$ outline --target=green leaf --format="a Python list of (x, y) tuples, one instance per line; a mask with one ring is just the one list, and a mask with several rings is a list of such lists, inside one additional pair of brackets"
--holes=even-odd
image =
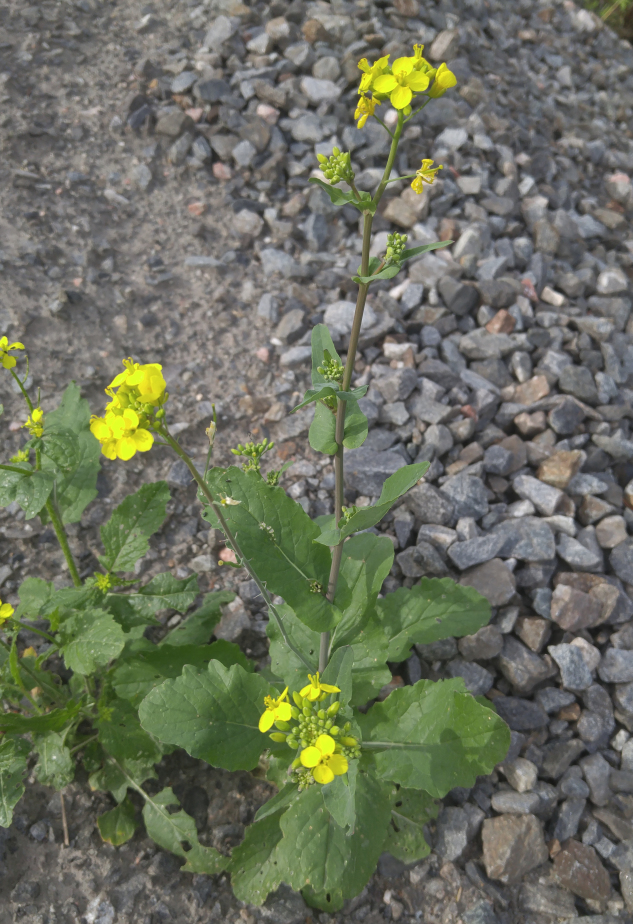
[(42, 454), (53, 464), (55, 470), (60, 473), (69, 473), (78, 463), (78, 442), (76, 434), (72, 431), (61, 427), (49, 428), (47, 419), (43, 435), (39, 442)]
[(358, 629), (355, 640), (351, 643), (354, 656), (353, 671), (353, 686), (352, 705), (361, 706), (376, 696), (384, 685), (390, 682), (392, 677), (391, 670), (387, 667), (388, 641), (380, 624), (375, 619), (371, 619)]
[(147, 551), (149, 547), (148, 538), (160, 528), (166, 516), (166, 506), (170, 498), (170, 491), (165, 481), (142, 485), (138, 492), (127, 497), (113, 512), (109, 521), (101, 527), (101, 537), (106, 553), (101, 559), (104, 566), (108, 571), (124, 572), (133, 570), (136, 563)]
[(359, 713), (356, 717), (361, 729), (364, 749), (372, 751), (378, 776), (407, 787), (423, 790), (440, 799), (454, 787), (473, 787), (477, 776), (489, 774), (497, 763), (503, 760), (510, 743), (510, 734), (507, 725), (489, 710), (480, 706), (466, 690), (461, 678), (434, 683), (425, 680), (392, 692), (383, 703), (375, 703), (366, 715)]
[(396, 276), (402, 267), (401, 263), (391, 263), (383, 268), (380, 272), (364, 276), (360, 274), (352, 278), (354, 282), (360, 285), (368, 285), (373, 282), (384, 279), (390, 279)]
[(435, 242), (406, 250), (402, 253), (401, 258), (403, 262), (416, 256), (418, 256), (427, 252), (446, 247), (452, 244), (453, 240), (443, 241)]
[(387, 838), (383, 848), (405, 864), (416, 862), (429, 854), (430, 848), (424, 834), (424, 826), (438, 815), (439, 806), (428, 793), (418, 790), (393, 787), (391, 799), (391, 820), (387, 830)]
[(156, 763), (161, 759), (162, 754), (160, 748), (150, 735), (141, 726), (136, 709), (125, 700), (118, 698), (110, 702), (107, 707), (102, 708), (95, 725), (99, 733), (99, 740), (106, 752), (117, 760), (140, 760)]
[(228, 864), (228, 860), (213, 848), (200, 845), (194, 820), (182, 809), (172, 814), (168, 812), (168, 807), (180, 805), (170, 786), (153, 797), (147, 797), (143, 810), (143, 816), (148, 835), (160, 846), (187, 861), (180, 871), (212, 875), (220, 873)]
[(325, 324), (318, 324), (312, 329), (311, 340), (311, 364), (312, 362), (311, 375), (312, 383), (315, 388), (323, 384), (331, 384), (318, 369), (322, 366), (327, 354), (329, 354), (330, 359), (340, 362), (340, 357), (333, 343), (329, 330)]
[(97, 824), (103, 841), (116, 847), (120, 846), (130, 840), (138, 826), (135, 820), (135, 808), (127, 797), (115, 808), (97, 817)]
[(136, 625), (159, 624), (154, 614), (163, 609), (174, 609), (183, 614), (194, 602), (199, 592), (196, 574), (181, 580), (174, 577), (167, 571), (154, 577), (150, 582), (135, 593), (109, 593), (106, 598), (107, 605), (119, 623), (126, 631)]
[(459, 585), (448, 578), (422, 578), (419, 584), (410, 589), (400, 588), (377, 602), (376, 609), (378, 617), (390, 642), (388, 660), (395, 662), (405, 660), (412, 644), (425, 644), (452, 636), (459, 637), (472, 634), (490, 621), (490, 606), (487, 600), (472, 588)]
[(65, 620), (60, 627), (62, 645), (61, 650), (66, 666), (77, 674), (88, 675), (94, 672), (96, 668), (105, 666), (111, 660), (119, 655), (125, 644), (125, 634), (111, 614), (101, 609), (94, 608), (79, 612)]
[(35, 471), (28, 463), (24, 462), (16, 466), (24, 471), (23, 475), (12, 471), (0, 470), (0, 507), (5, 507), (15, 501), (23, 509), (26, 521), (39, 514), (50, 496), (54, 483), (53, 477), (45, 471)]
[(220, 661), (224, 666), (229, 667), (233, 664), (239, 664), (246, 670), (253, 671), (253, 665), (235, 644), (220, 640), (211, 645), (157, 646), (150, 650), (140, 652), (131, 659), (119, 660), (112, 674), (113, 687), (118, 696), (138, 706), (143, 698), (156, 686), (166, 679), (179, 677), (184, 666), (189, 664), (196, 668), (203, 668), (213, 659)]
[(336, 628), (332, 640), (332, 650), (347, 644), (353, 645), (358, 637), (358, 630), (369, 618), (383, 584), (393, 564), (394, 548), (390, 539), (370, 533), (363, 533), (351, 537), (344, 545), (335, 599), (335, 603), (344, 614), (343, 618)]
[(337, 650), (331, 657), (323, 673), (322, 682), (339, 687), (340, 691), (338, 698), (343, 706), (349, 703), (352, 693), (352, 676), (353, 652), (351, 646), (345, 646)]
[(360, 386), (356, 388), (351, 392), (341, 391), (335, 383), (324, 383), (314, 388), (306, 391), (303, 401), (291, 410), (291, 414), (310, 404), (319, 401), (323, 401), (325, 398), (332, 397), (345, 401), (356, 399), (364, 396), (368, 390), (368, 386)]
[(287, 808), (299, 795), (298, 784), (289, 782), (286, 782), (279, 792), (260, 807), (255, 816), (255, 821), (259, 821), (279, 812), (283, 809)]
[[(272, 617), (268, 622), (266, 629), (270, 642), (269, 652), (271, 659), (271, 667), (274, 674), (283, 679), (284, 684), (289, 687), (290, 692), (299, 691), (307, 682), (307, 669), (302, 660), (292, 651), (287, 647), (279, 630), (276, 620)], [(303, 623), (299, 621), (294, 612), (288, 605), (280, 604), (275, 607), (283, 622), (285, 630), (292, 644), (301, 651), (313, 663), (315, 672), (318, 667), (320, 637), (318, 632), (311, 630)]]
[[(309, 430), (309, 443), (313, 450), (333, 456), (337, 450), (337, 443), (335, 437), (336, 417), (335, 413), (321, 403), (316, 403), (315, 414)], [(360, 408), (355, 397), (351, 396), (346, 400), (346, 409), (343, 445), (347, 448), (358, 448), (366, 440), (368, 429), (367, 419)]]
[(68, 747), (64, 746), (64, 738), (56, 732), (49, 732), (45, 735), (35, 738), (33, 747), (38, 753), (39, 759), (34, 771), (39, 782), (45, 785), (50, 786), (57, 790), (61, 790), (74, 779), (75, 764)]
[(246, 672), (239, 664), (227, 669), (217, 661), (210, 661), (207, 671), (200, 672), (186, 665), (181, 676), (173, 680), (167, 680), (153, 690), (140, 704), (139, 715), (143, 728), (163, 742), (183, 747), (191, 756), (201, 758), (214, 766), (230, 770), (252, 770), (257, 766), (261, 753), (270, 745), (270, 739), (258, 730), (259, 717), (264, 710), (264, 696), (276, 694), (268, 683), (257, 674)]
[(39, 578), (31, 577), (27, 577), (20, 586), (18, 592), (20, 603), (16, 610), (15, 616), (19, 619), (25, 617), (33, 619), (37, 618), (45, 605), (49, 600), (54, 591), (54, 587), (53, 582), (47, 582)]
[(221, 607), (235, 599), (235, 594), (230, 591), (219, 591), (205, 594), (201, 607), (187, 617), (187, 619), (176, 627), (160, 642), (160, 646), (200, 645), (208, 642), (212, 635), (215, 627), (222, 616)]
[(334, 546), (355, 532), (367, 529), (379, 523), (396, 501), (415, 485), (426, 472), (429, 466), (429, 461), (406, 466), (388, 477), (384, 483), (381, 493), (376, 505), (361, 508), (348, 519), (340, 529), (333, 528), (323, 532), (315, 541), (328, 546)]
[(316, 177), (310, 177), (309, 182), (319, 185), (328, 195), (332, 203), (336, 206), (342, 206), (346, 204), (352, 205), (362, 212), (367, 211), (374, 215), (376, 207), (372, 200), (371, 194), (367, 192), (360, 192), (360, 202), (353, 191), (346, 192)]
[[(222, 511), (230, 529), (238, 538), (243, 553), (271, 593), (281, 595), (306, 624), (318, 631), (324, 631), (334, 626), (342, 614), (325, 598), (332, 558), (329, 550), (313, 541), (321, 532), (300, 505), (289, 497), (281, 487), (271, 487), (255, 472), (246, 473), (234, 466), (227, 470), (213, 469), (206, 475), (209, 486), (215, 498), (226, 495), (240, 503), (223, 506)], [(217, 524), (212, 508), (206, 506), (204, 516), (213, 525)]]
[(358, 769), (358, 761), (353, 761), (349, 764), (348, 773), (335, 777), (332, 782), (321, 787), (323, 801), (328, 811), (337, 824), (344, 829), (349, 829), (350, 834), (354, 831), (356, 816), (355, 802), (356, 798), (356, 784)]
[(279, 886), (283, 878), (283, 871), (278, 866), (276, 850), (283, 836), (279, 824), (281, 813), (277, 811), (247, 827), (244, 839), (240, 845), (233, 850), (229, 866), (233, 891), (238, 900), (261, 906), (268, 894)]
[(97, 790), (110, 792), (117, 803), (121, 803), (126, 797), (130, 776), (140, 786), (148, 779), (156, 779), (153, 760), (144, 759), (142, 760), (122, 760), (118, 762), (107, 760), (102, 768), (91, 773), (89, 780), (89, 786), (93, 791)]
[(14, 808), (24, 793), (23, 775), (27, 768), (27, 758), (31, 747), (24, 739), (3, 737), (0, 741), (0, 827), (7, 828), (11, 825)]
[(42, 469), (55, 476), (56, 484), (56, 503), (64, 523), (78, 522), (85, 508), (97, 496), (96, 481), (100, 466), (101, 446), (89, 430), (90, 410), (88, 402), (81, 397), (79, 387), (72, 381), (65, 390), (59, 408), (45, 415), (44, 444), (50, 443), (53, 433), (72, 433), (74, 437), (74, 456), (71, 461), (69, 454), (64, 462), (63, 447), (58, 445), (55, 458), (45, 454), (42, 459)]
[(55, 709), (43, 715), (25, 716), (12, 713), (0, 713), (0, 732), (22, 734), (32, 733), (39, 734), (51, 731), (61, 731), (75, 717), (81, 708), (80, 703), (72, 702), (67, 706), (61, 709)]

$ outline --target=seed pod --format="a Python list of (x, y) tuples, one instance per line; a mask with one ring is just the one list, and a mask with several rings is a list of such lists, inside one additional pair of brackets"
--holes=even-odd
[(336, 701), (329, 706), (326, 713), (330, 716), (334, 716), (338, 713), (341, 706), (340, 701)]
[(276, 732), (269, 735), (270, 739), (277, 743), (285, 743), (287, 736), (280, 732)]
[(290, 724), (284, 720), (278, 719), (275, 722), (275, 726), (281, 731), (290, 731)]

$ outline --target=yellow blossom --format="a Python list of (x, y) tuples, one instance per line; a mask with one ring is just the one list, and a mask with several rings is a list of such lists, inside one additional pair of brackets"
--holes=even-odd
[(259, 731), (264, 732), (269, 730), (277, 719), (286, 722), (290, 720), (291, 716), (291, 705), (287, 700), (288, 688), (287, 686), (278, 698), (274, 698), (270, 696), (265, 697), (264, 702), (266, 709), (259, 719)]
[(331, 783), (335, 776), (346, 774), (348, 767), (348, 760), (341, 754), (335, 753), (336, 743), (330, 735), (322, 734), (316, 740), (313, 746), (306, 747), (300, 754), (300, 761), (303, 766), (312, 770), (312, 774), (316, 782), (323, 784)]
[(416, 176), (412, 182), (411, 186), (415, 193), (419, 194), (423, 192), (424, 183), (431, 184), (435, 181), (437, 171), (443, 168), (443, 164), (433, 168), (434, 159), (423, 159), (421, 166), (416, 172)]
[(354, 119), (358, 120), (357, 127), (359, 130), (364, 126), (369, 116), (373, 116), (376, 105), (381, 105), (380, 101), (374, 98), (362, 95), (358, 101), (356, 110), (354, 114)]
[(152, 448), (154, 437), (145, 426), (145, 422), (132, 408), (127, 408), (120, 413), (107, 412), (105, 418), (91, 417), (90, 429), (92, 433), (102, 444), (102, 452), (107, 458), (112, 459), (118, 458), (126, 461), (133, 457), (137, 451), (145, 452)]
[(371, 89), (373, 83), (376, 78), (384, 73), (388, 66), (389, 54), (377, 60), (372, 66), (365, 57), (358, 62), (358, 67), (363, 73), (360, 83), (358, 93), (364, 93)]
[(445, 93), (447, 89), (451, 88), (456, 85), (457, 79), (453, 72), (449, 70), (445, 63), (442, 63), (435, 73), (435, 80), (428, 94), (432, 98), (439, 98)]
[(39, 438), (43, 433), (43, 426), (44, 415), (41, 408), (34, 408), (23, 427), (28, 429), (32, 436)]
[(7, 620), (11, 618), (14, 612), (14, 608), (8, 603), (3, 603), (0, 599), (0, 625), (7, 621)]
[(162, 366), (158, 364), (135, 364), (131, 358), (122, 361), (126, 369), (114, 378), (107, 390), (107, 394), (113, 394), (113, 389), (119, 389), (119, 393), (131, 395), (140, 403), (148, 405), (157, 406), (162, 403), (166, 387), (166, 383), (162, 373)]
[(110, 575), (99, 573), (95, 573), (95, 584), (98, 589), (104, 593), (108, 591), (112, 585), (112, 581)]
[(430, 81), (429, 75), (416, 68), (420, 59), (413, 57), (402, 57), (395, 60), (391, 68), (392, 74), (383, 74), (375, 78), (372, 85), (372, 89), (379, 94), (389, 97), (392, 106), (398, 110), (405, 109), (410, 103), (415, 93), (423, 92), (428, 88)]
[(27, 462), (29, 459), (29, 450), (20, 450), (9, 460), (13, 463), (18, 464), (16, 463)]
[(329, 684), (322, 683), (320, 680), (320, 675), (318, 671), (315, 675), (308, 675), (310, 683), (300, 690), (300, 695), (310, 701), (315, 701), (324, 698), (325, 694), (329, 693), (340, 692), (340, 688)]
[(12, 356), (9, 355), (9, 351), (24, 350), (24, 345), (19, 342), (8, 343), (8, 337), (4, 336), (0, 338), (0, 364), (7, 370), (16, 366), (16, 359)]

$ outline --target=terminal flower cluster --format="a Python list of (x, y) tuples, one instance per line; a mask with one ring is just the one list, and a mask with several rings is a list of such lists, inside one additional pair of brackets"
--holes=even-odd
[(14, 609), (9, 603), (3, 603), (0, 599), (0, 625), (1, 625), (13, 616)]
[(154, 440), (151, 430), (155, 421), (163, 416), (162, 406), (167, 399), (166, 384), (160, 364), (139, 364), (129, 359), (123, 361), (125, 370), (116, 377), (105, 390), (112, 400), (107, 406), (103, 418), (92, 416), (90, 430), (101, 444), (103, 455), (110, 459), (130, 460), (138, 451), (145, 452), (152, 447)]
[[(414, 56), (397, 57), (389, 66), (389, 55), (381, 57), (371, 66), (365, 57), (358, 64), (359, 69), (363, 72), (358, 91), (364, 102), (361, 107), (369, 114), (373, 114), (373, 106), (388, 98), (395, 110), (404, 110), (405, 116), (410, 113), (412, 100), (419, 94), (426, 93), (429, 98), (437, 98), (443, 95), (448, 89), (456, 84), (456, 77), (443, 62), (437, 70), (422, 56), (424, 45), (414, 45)], [(368, 92), (372, 92), (371, 103), (367, 96)], [(358, 113), (360, 103), (354, 118), (359, 118)]]
[(11, 356), (10, 352), (18, 350), (25, 350), (24, 345), (20, 342), (9, 343), (8, 338), (4, 336), (0, 338), (0, 364), (7, 370), (15, 367), (16, 363), (15, 357)]
[(39, 438), (43, 435), (44, 425), (44, 415), (42, 409), (38, 407), (33, 409), (23, 427), (27, 429), (33, 437)]
[(349, 760), (360, 757), (359, 741), (350, 735), (351, 723), (346, 721), (342, 726), (335, 718), (339, 713), (341, 705), (337, 699), (328, 706), (319, 708), (319, 704), (331, 695), (342, 692), (338, 687), (322, 682), (318, 673), (308, 676), (309, 682), (298, 692), (293, 692), (294, 706), (287, 700), (288, 690), (287, 686), (278, 698), (266, 697), (264, 701), (265, 709), (259, 720), (259, 731), (266, 732), (275, 725), (276, 730), (270, 736), (273, 741), (287, 744), (291, 749), (299, 752), (291, 765), (291, 771), (301, 788), (316, 783), (323, 785), (332, 781), (336, 776), (345, 774), (349, 767)]

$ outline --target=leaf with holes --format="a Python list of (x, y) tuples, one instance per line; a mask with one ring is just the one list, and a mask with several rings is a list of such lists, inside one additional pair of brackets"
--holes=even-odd
[(262, 905), (268, 894), (276, 890), (283, 880), (283, 871), (276, 860), (276, 849), (283, 836), (279, 824), (281, 814), (279, 810), (255, 822), (246, 829), (245, 837), (240, 845), (233, 850), (229, 867), (234, 894), (238, 900), (257, 905)]
[(120, 846), (130, 840), (138, 826), (135, 819), (135, 808), (128, 798), (115, 808), (97, 817), (97, 824), (103, 841), (116, 847)]
[(166, 517), (166, 506), (170, 498), (170, 493), (166, 482), (158, 482), (144, 485), (134, 494), (127, 497), (113, 512), (109, 521), (102, 526), (100, 532), (106, 554), (100, 558), (108, 572), (121, 572), (132, 571), (137, 561), (146, 554), (149, 547), (149, 537), (159, 529)]
[(440, 806), (429, 794), (421, 790), (408, 789), (394, 786), (391, 795), (391, 817), (384, 848), (395, 857), (406, 864), (416, 862), (429, 854), (430, 848), (424, 834), (424, 827), (433, 819), (437, 817)]
[(181, 809), (170, 815), (169, 807), (179, 806), (179, 802), (169, 786), (155, 796), (146, 799), (143, 809), (143, 817), (148, 835), (160, 846), (187, 861), (180, 871), (211, 875), (216, 875), (226, 868), (229, 861), (213, 848), (200, 845), (194, 819)]

